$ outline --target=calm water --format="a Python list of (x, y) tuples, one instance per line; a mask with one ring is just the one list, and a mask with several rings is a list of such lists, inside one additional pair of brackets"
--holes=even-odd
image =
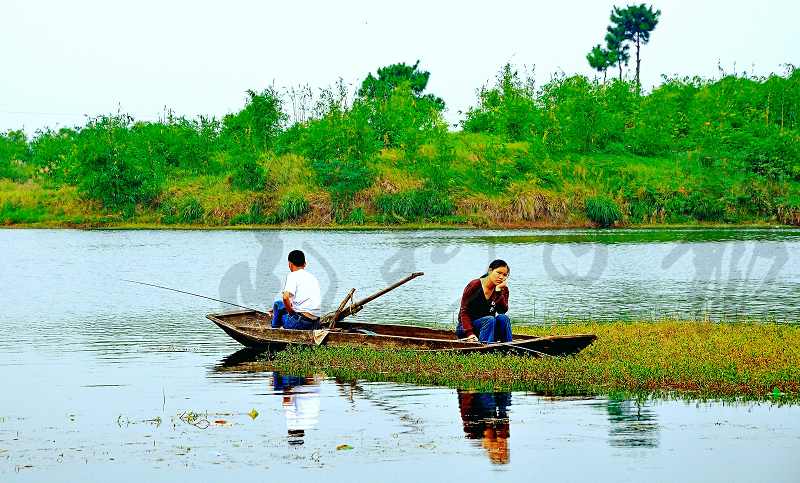
[(793, 323), (800, 319), (800, 232), (791, 230), (570, 232), (510, 232), (444, 231), (374, 233), (322, 232), (186, 232), (148, 231), (108, 232), (0, 230), (0, 381), (0, 481), (169, 481), (189, 479), (204, 481), (326, 478), (332, 481), (486, 480), (633, 481), (800, 481), (800, 408), (768, 405), (546, 398), (526, 393), (473, 393), (447, 388), (332, 380), (322, 374), (290, 376), (230, 358), (240, 347), (203, 317), (221, 308), (219, 303), (125, 283), (122, 278), (158, 283), (258, 307), (266, 307), (279, 287), (288, 249), (303, 247), (322, 283), (325, 301), (331, 306), (353, 286), (363, 296), (417, 269), (427, 274), (369, 306), (358, 317), (376, 321), (450, 324), (463, 285), (495, 257), (511, 263), (512, 317), (519, 324), (555, 319), (674, 316), (723, 318), (767, 317)]

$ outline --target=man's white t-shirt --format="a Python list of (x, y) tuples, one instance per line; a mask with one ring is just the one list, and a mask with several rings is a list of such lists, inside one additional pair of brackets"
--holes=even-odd
[(293, 388), (288, 396), (288, 401), (284, 400), (283, 405), (285, 412), (286, 421), (288, 430), (309, 430), (314, 428), (318, 422), (320, 411), (320, 386), (316, 385), (301, 385)]
[(321, 303), (320, 286), (318, 281), (314, 275), (303, 269), (299, 269), (293, 272), (290, 272), (287, 276), (283, 291), (291, 294), (292, 305), (295, 312), (304, 312), (319, 316)]

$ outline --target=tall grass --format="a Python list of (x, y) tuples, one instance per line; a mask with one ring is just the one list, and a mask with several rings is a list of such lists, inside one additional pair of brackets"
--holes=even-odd
[(381, 194), (377, 196), (374, 202), (378, 213), (387, 221), (392, 222), (414, 221), (451, 216), (454, 212), (454, 206), (448, 195), (440, 191), (428, 189), (416, 190), (391, 194)]
[(619, 207), (615, 201), (607, 197), (601, 196), (586, 198), (585, 204), (587, 217), (592, 221), (602, 227), (609, 227), (622, 220), (622, 213)]
[(298, 220), (309, 211), (310, 205), (308, 201), (302, 194), (296, 193), (289, 193), (281, 199), (276, 215), (276, 222), (282, 222)]

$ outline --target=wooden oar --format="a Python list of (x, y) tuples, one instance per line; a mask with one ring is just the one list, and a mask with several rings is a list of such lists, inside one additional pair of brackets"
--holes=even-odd
[(415, 272), (399, 281), (365, 298), (353, 303), (339, 312), (334, 322), (338, 322), (346, 317), (353, 315), (362, 310), (364, 305), (377, 298), (420, 276), (425, 274), (422, 272)]
[[(335, 311), (326, 314), (320, 318), (320, 326), (328, 326), (328, 330), (332, 329), (337, 322), (362, 310), (364, 305), (375, 299), (420, 276), (425, 274), (422, 272), (415, 272), (395, 283), (356, 302), (352, 302), (353, 295), (355, 292), (355, 288), (351, 289), (345, 298), (344, 298)], [(351, 302), (349, 306), (346, 306), (348, 302)]]
[(348, 301), (351, 301), (356, 289), (352, 288), (347, 295), (341, 302), (336, 310), (329, 319), (325, 321), (328, 326), (329, 324), (329, 329), (333, 329), (338, 318), (339, 317)]

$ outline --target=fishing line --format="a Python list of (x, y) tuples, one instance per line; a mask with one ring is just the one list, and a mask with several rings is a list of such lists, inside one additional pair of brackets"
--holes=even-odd
[(195, 296), (230, 305), (249, 310), (254, 311), (258, 313), (264, 313), (263, 311), (249, 307), (226, 301), (202, 295), (167, 287), (149, 283), (124, 279), (120, 279), (123, 281), (143, 285), (154, 287), (162, 289)]

